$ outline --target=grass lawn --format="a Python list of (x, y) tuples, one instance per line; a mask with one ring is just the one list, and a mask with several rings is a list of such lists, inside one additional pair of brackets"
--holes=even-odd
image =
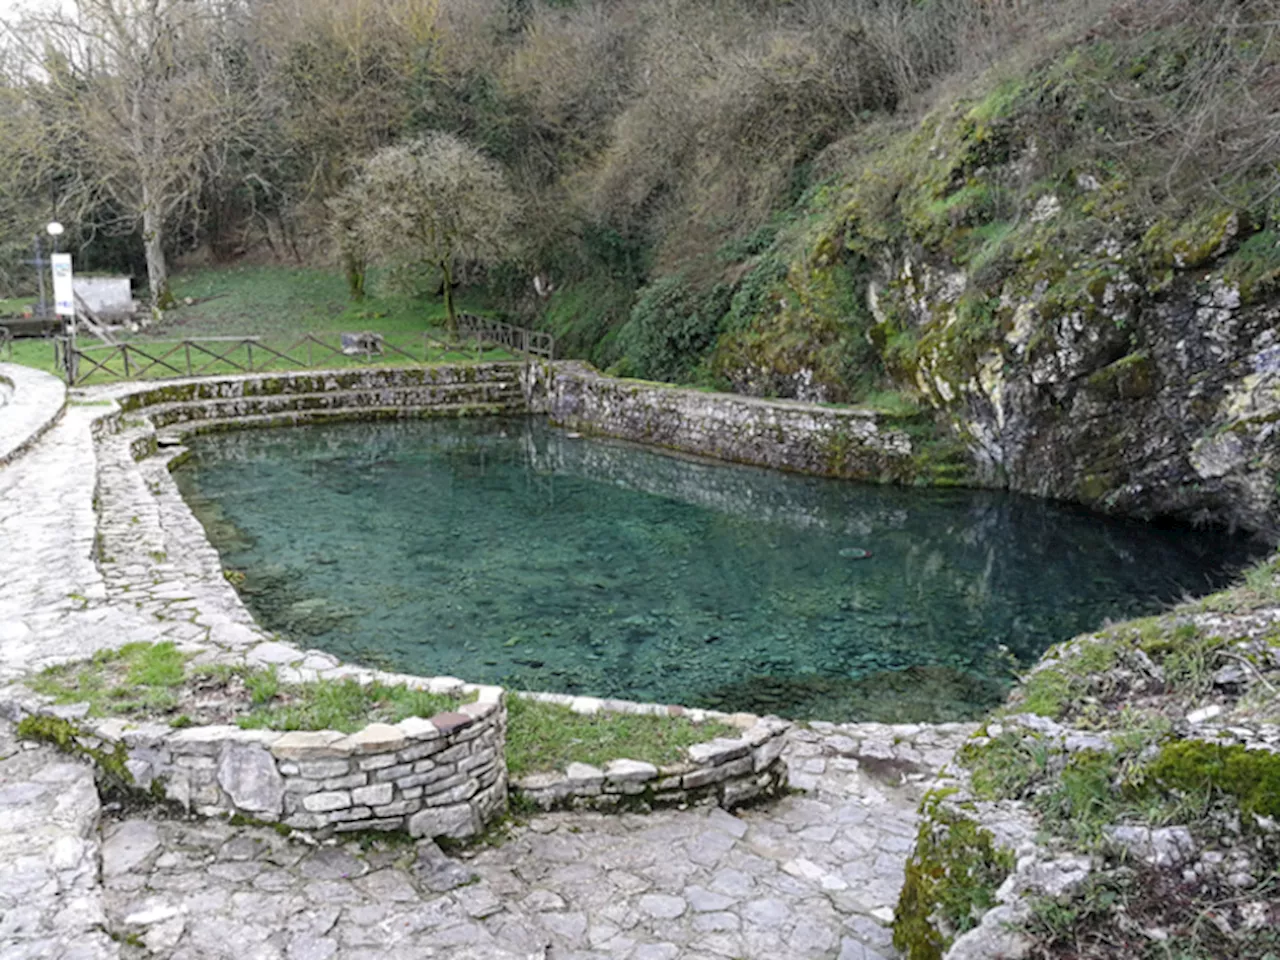
[(720, 737), (737, 737), (738, 729), (719, 723), (695, 724), (686, 719), (644, 715), (605, 713), (581, 715), (566, 707), (508, 695), (508, 725), (506, 754), (509, 772), (514, 776), (564, 769), (569, 763), (578, 762), (601, 766), (614, 759), (624, 758), (661, 765), (677, 762), (683, 758), (682, 748)]
[(54, 362), (54, 349), (52, 340), (40, 338), (18, 339), (12, 342), (11, 353), (0, 348), (0, 362), (11, 362), (31, 367), (55, 374), (59, 373)]
[(0, 318), (11, 316), (20, 316), (29, 307), (38, 303), (38, 296), (31, 296), (33, 297), (13, 298), (8, 299), (0, 298)]
[[(415, 332), (443, 325), (445, 312), (442, 298), (421, 299), (397, 294), (375, 294), (356, 304), (350, 300), (343, 275), (335, 269), (255, 265), (200, 269), (174, 275), (171, 287), (181, 305), (166, 313), (163, 323), (146, 331), (149, 339), (170, 336), (287, 335), (304, 331), (351, 331), (370, 330), (385, 334)], [(456, 299), (457, 311), (485, 315), (493, 313), (488, 303), (472, 294), (460, 292)], [(377, 276), (369, 286), (378, 292)], [(187, 298), (197, 301), (190, 306), (181, 304)]]
[[(116, 337), (137, 347), (146, 355), (131, 353), (127, 367), (121, 354), (82, 336), (79, 347), (106, 369), (83, 363), (86, 385), (126, 379), (157, 379), (199, 374), (228, 374), (248, 369), (281, 371), (290, 369), (511, 360), (514, 355), (504, 350), (478, 350), (444, 344), (444, 300), (393, 294), (371, 295), (359, 304), (349, 301), (344, 277), (338, 271), (309, 267), (255, 265), (200, 269), (174, 275), (173, 287), (180, 306), (166, 313), (163, 321), (136, 335), (121, 333)], [(335, 334), (322, 339), (337, 349), (337, 332), (379, 332), (389, 347), (382, 357), (346, 356), (315, 343), (299, 342), (306, 335)], [(13, 341), (12, 354), (0, 358), (57, 374), (51, 340), (25, 339)], [(256, 336), (263, 348), (230, 342), (205, 344), (211, 352), (175, 346), (174, 341), (186, 338), (229, 338)], [(457, 311), (485, 315), (493, 313), (489, 304), (473, 294), (462, 293), (456, 298)], [(19, 311), (28, 300), (0, 301), (0, 314)]]

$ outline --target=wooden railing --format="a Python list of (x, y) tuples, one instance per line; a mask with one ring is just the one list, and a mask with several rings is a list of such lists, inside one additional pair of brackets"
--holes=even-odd
[(286, 337), (251, 336), (196, 337), (166, 340), (134, 339), (108, 344), (88, 344), (66, 337), (55, 339), (55, 360), (70, 385), (119, 380), (199, 376), (384, 363), (413, 363), (459, 362), (484, 358), (486, 350), (551, 359), (555, 349), (552, 335), (466, 314), (459, 318), (458, 339), (448, 338), (440, 329), (418, 333), (334, 332), (308, 332)]
[(505, 347), (515, 352), (550, 360), (554, 358), (554, 336), (546, 331), (536, 331), (495, 320), (470, 314), (463, 314), (458, 316), (458, 330), (461, 337), (479, 342)]

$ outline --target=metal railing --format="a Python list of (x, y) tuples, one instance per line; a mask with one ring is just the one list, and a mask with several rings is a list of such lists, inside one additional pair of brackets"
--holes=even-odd
[(453, 340), (437, 329), (420, 333), (332, 332), (308, 332), (290, 336), (209, 336), (162, 340), (132, 339), (110, 344), (85, 344), (67, 336), (54, 339), (55, 362), (71, 386), (115, 380), (201, 376), (385, 363), (420, 364), (481, 359), (486, 349), (494, 348), (527, 357), (553, 358), (554, 338), (549, 334), (466, 314), (459, 318), (459, 337)]

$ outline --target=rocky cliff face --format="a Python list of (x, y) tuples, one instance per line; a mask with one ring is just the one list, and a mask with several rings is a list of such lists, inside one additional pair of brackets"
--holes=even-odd
[[(1242, 98), (1258, 83), (1274, 83), (1280, 67), (1261, 65), (1241, 46), (1238, 61), (1218, 64), (1234, 80), (1214, 89), (1215, 111), (1240, 117), (1188, 158), (1187, 109), (1208, 89), (1189, 66), (1211, 56), (1214, 31), (1168, 23), (1144, 33), (1109, 24), (1029, 70), (979, 80), (967, 93), (943, 102), (914, 127), (870, 133), (835, 180), (809, 195), (769, 249), (748, 264), (709, 366), (740, 391), (859, 403), (884, 401), (934, 412), (939, 430), (930, 439), (962, 445), (970, 462), (968, 480), (1143, 518), (1170, 517), (1273, 533), (1280, 514), (1275, 478), (1280, 452), (1280, 204), (1273, 150), (1258, 152), (1251, 168), (1235, 152), (1255, 134)], [(1177, 49), (1181, 59), (1153, 73)]]
[(1122, 274), (1098, 284), (1088, 303), (1053, 316), (1044, 311), (1043, 289), (1019, 298), (1003, 292), (996, 310), (1006, 318), (960, 362), (947, 333), (957, 322), (957, 307), (970, 287), (964, 270), (901, 257), (869, 288), (879, 323), (888, 324), (883, 302), (894, 299), (925, 344), (906, 373), (962, 439), (972, 456), (978, 482), (1042, 496), (1074, 500), (1105, 511), (1146, 518), (1164, 516), (1269, 531), (1276, 515), (1280, 404), (1280, 303), (1243, 303), (1241, 291), (1217, 270), (1181, 278), (1154, 296)]

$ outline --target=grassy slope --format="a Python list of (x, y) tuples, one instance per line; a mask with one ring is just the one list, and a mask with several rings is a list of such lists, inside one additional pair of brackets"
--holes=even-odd
[[(414, 332), (443, 325), (445, 309), (441, 298), (422, 299), (394, 293), (374, 293), (358, 304), (349, 299), (344, 279), (338, 271), (309, 267), (247, 265), (196, 270), (174, 276), (173, 290), (181, 305), (166, 314), (164, 322), (148, 332), (150, 336), (289, 334), (305, 331), (344, 331), (370, 329), (382, 333)], [(472, 292), (459, 292), (457, 311), (488, 315), (493, 312), (489, 304)], [(180, 303), (188, 297), (198, 302), (189, 307)]]
[[(303, 333), (374, 331), (385, 335), (390, 343), (408, 348), (417, 356), (422, 352), (421, 333), (428, 331), (443, 337), (444, 307), (440, 298), (423, 299), (399, 294), (371, 295), (359, 304), (351, 303), (341, 274), (320, 268), (254, 265), (191, 271), (174, 276), (174, 288), (180, 302), (188, 297), (194, 301), (166, 313), (164, 321), (136, 336), (120, 335), (133, 341), (258, 335), (275, 348), (302, 359), (306, 351), (289, 349)], [(52, 344), (49, 340), (23, 339), (12, 343), (12, 362), (56, 373)], [(457, 297), (457, 310), (482, 315), (493, 314), (492, 306), (482, 297), (468, 291)], [(422, 356), (436, 362), (459, 362), (478, 359), (474, 351), (434, 350)], [(316, 348), (315, 357), (327, 356), (325, 366), (361, 365), (365, 360), (328, 355)], [(232, 364), (213, 363), (205, 373), (236, 372)], [(159, 365), (147, 373), (148, 377), (175, 376), (172, 370)], [(487, 351), (481, 358), (488, 360), (510, 359), (505, 351)], [(389, 352), (383, 363), (409, 362)], [(231, 357), (243, 365), (248, 358), (241, 349)], [(123, 377), (118, 357), (108, 365)], [(83, 338), (81, 345), (93, 351), (94, 339)], [(270, 368), (280, 370), (290, 365), (281, 360)], [(258, 353), (256, 364), (263, 362), (263, 353)]]

